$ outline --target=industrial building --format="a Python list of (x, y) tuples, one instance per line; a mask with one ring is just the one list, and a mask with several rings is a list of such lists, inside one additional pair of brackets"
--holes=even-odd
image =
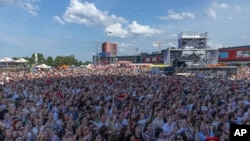
[(220, 63), (229, 64), (236, 64), (240, 65), (249, 64), (250, 62), (250, 45), (246, 45), (248, 46), (239, 46), (223, 48), (219, 49), (219, 59), (218, 59)]
[(193, 33), (187, 34), (189, 33), (180, 33), (178, 36), (178, 44), (177, 48), (175, 47), (170, 47), (166, 49), (163, 49), (159, 51), (151, 53), (141, 53), (136, 55), (124, 56), (120, 56), (118, 53), (118, 47), (116, 43), (106, 42), (102, 43), (102, 52), (98, 53), (99, 54), (93, 56), (93, 63), (96, 65), (104, 65), (113, 64), (117, 61), (129, 61), (133, 63), (141, 63), (164, 64), (168, 64), (177, 67), (202, 67), (215, 64), (223, 63), (227, 64), (232, 63), (239, 63), (243, 64), (250, 63), (250, 46), (242, 46), (226, 48), (217, 49), (207, 46), (207, 32), (201, 34)]

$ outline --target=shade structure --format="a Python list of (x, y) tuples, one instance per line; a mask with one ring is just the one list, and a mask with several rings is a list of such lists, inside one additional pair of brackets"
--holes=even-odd
[(17, 60), (14, 61), (17, 63), (25, 63), (29, 62), (29, 61), (23, 58), (21, 58)]
[(37, 68), (48, 69), (52, 67), (45, 64), (41, 64), (35, 67)]
[(7, 57), (6, 57), (2, 59), (0, 59), (0, 62), (13, 62), (16, 61), (11, 58)]

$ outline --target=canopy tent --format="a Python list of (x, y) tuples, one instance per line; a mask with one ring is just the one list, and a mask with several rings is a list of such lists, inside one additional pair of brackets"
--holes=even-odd
[(35, 67), (37, 68), (48, 69), (52, 67), (45, 64), (41, 64)]
[(29, 62), (29, 61), (23, 58), (21, 58), (17, 60), (14, 61), (17, 63), (25, 63)]
[(16, 61), (11, 58), (6, 57), (2, 59), (0, 59), (0, 62), (12, 62)]
[(58, 68), (63, 69), (67, 69), (68, 67), (68, 66), (64, 64), (65, 65), (58, 66)]

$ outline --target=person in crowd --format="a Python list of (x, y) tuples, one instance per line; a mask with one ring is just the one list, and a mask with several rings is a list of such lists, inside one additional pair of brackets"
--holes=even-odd
[(4, 141), (13, 141), (15, 137), (15, 136), (12, 129), (10, 128), (8, 130), (7, 128), (4, 132), (4, 134), (5, 138)]
[(164, 141), (164, 136), (163, 129), (158, 127), (156, 128), (154, 133), (155, 133), (154, 137), (155, 137), (154, 141)]
[(98, 133), (93, 134), (93, 136), (91, 141), (102, 141), (102, 137), (100, 133), (96, 132)]
[(175, 138), (174, 141), (188, 141), (188, 140), (185, 133), (183, 132), (179, 133), (178, 133)]
[(158, 126), (158, 128), (162, 128), (164, 124), (163, 115), (164, 111), (161, 109), (159, 109), (156, 111), (157, 115), (154, 119), (152, 123), (154, 129), (156, 129)]
[(145, 141), (151, 141), (154, 136), (154, 131), (152, 125), (152, 124), (153, 123), (149, 122), (147, 123), (146, 123), (143, 134), (144, 138)]
[(131, 132), (130, 128), (126, 125), (125, 126), (124, 125), (120, 131), (119, 136), (119, 138), (118, 136), (119, 141), (130, 141), (130, 136), (132, 132)]
[(86, 141), (90, 141), (91, 139), (92, 133), (91, 129), (88, 129), (90, 128), (86, 125), (80, 125), (80, 126), (77, 131), (76, 135), (75, 139), (76, 137), (76, 140)]
[[(58, 69), (30, 71), (8, 72), (0, 72), (0, 81), (5, 83), (0, 85), (0, 140), (47, 141), (51, 140), (58, 141), (70, 140), (75, 141), (85, 140), (89, 141), (94, 140), (108, 141), (108, 140), (131, 141), (150, 141), (154, 139), (167, 140), (184, 140), (205, 141), (205, 139), (215, 136), (224, 140), (228, 140), (230, 124), (249, 124), (250, 118), (250, 82), (250, 73), (245, 73), (250, 71), (250, 67), (239, 67), (238, 73), (235, 76), (228, 73), (226, 78), (221, 79), (211, 72), (198, 71), (199, 75), (195, 72), (188, 76), (182, 76), (176, 75), (168, 76), (154, 75), (146, 73), (147, 69), (134, 73), (130, 66), (126, 66), (126, 69), (109, 67), (101, 68), (90, 68), (86, 69), (78, 68)], [(212, 74), (215, 78), (209, 78)], [(155, 132), (156, 128), (159, 132)]]
[(144, 141), (144, 140), (142, 132), (142, 126), (139, 124), (135, 124), (131, 135), (130, 137), (130, 141)]

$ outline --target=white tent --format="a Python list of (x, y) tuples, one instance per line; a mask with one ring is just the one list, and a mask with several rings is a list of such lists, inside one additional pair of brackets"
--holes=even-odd
[(41, 64), (35, 67), (45, 69), (48, 69), (52, 67), (45, 64)]
[(6, 57), (2, 59), (0, 59), (0, 62), (12, 62), (16, 61), (11, 58)]
[(25, 63), (29, 62), (29, 61), (23, 58), (21, 58), (17, 60), (14, 61), (17, 63)]

